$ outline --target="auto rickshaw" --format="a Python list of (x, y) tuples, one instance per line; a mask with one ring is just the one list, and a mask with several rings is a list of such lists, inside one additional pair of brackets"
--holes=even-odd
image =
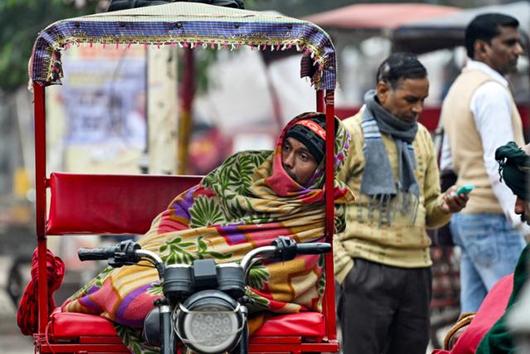
[[(135, 175), (97, 175), (56, 172), (46, 173), (46, 87), (59, 83), (62, 76), (61, 53), (70, 46), (89, 46), (96, 43), (112, 46), (144, 45), (149, 46), (177, 46), (185, 48), (209, 48), (233, 50), (245, 46), (264, 51), (280, 51), (293, 48), (302, 53), (301, 76), (309, 78), (316, 91), (315, 110), (326, 114), (327, 139), (326, 144), (325, 188), (326, 222), (325, 241), (331, 243), (334, 227), (333, 176), (334, 124), (334, 92), (336, 84), (336, 63), (334, 46), (329, 36), (319, 27), (309, 22), (272, 13), (242, 10), (188, 2), (167, 4), (73, 18), (55, 22), (40, 32), (35, 42), (29, 70), (34, 97), (35, 139), (36, 229), (38, 265), (38, 330), (34, 335), (35, 353), (128, 353), (111, 322), (99, 316), (62, 312), (58, 309), (49, 308), (49, 282), (47, 270), (47, 239), (53, 237), (81, 237), (88, 234), (105, 235), (142, 234), (147, 231), (153, 218), (168, 205), (171, 197), (199, 182), (199, 176)], [(336, 331), (333, 257), (330, 251), (324, 256), (326, 282), (322, 312), (309, 312), (271, 317), (250, 339), (249, 352), (337, 352), (339, 348)], [(130, 209), (129, 205), (142, 206)]]

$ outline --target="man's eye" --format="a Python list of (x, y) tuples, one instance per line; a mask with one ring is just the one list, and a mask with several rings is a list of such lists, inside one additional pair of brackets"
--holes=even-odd
[(519, 41), (515, 39), (513, 39), (505, 41), (505, 44), (508, 46), (513, 46), (519, 43)]
[(407, 99), (406, 97), (406, 101), (411, 104), (416, 103), (417, 101), (417, 99), (408, 97)]
[(302, 152), (299, 156), (302, 161), (307, 162), (309, 160), (309, 156), (307, 154), (303, 153)]

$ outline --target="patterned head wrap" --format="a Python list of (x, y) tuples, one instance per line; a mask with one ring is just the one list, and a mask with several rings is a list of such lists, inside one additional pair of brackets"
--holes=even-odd
[[(322, 201), (324, 192), (324, 173), (325, 167), (323, 157), (306, 187), (300, 186), (297, 182), (293, 180), (285, 170), (282, 161), (282, 151), (283, 143), (295, 126), (299, 125), (300, 122), (307, 122), (322, 121), (319, 127), (325, 126), (325, 116), (323, 113), (311, 112), (307, 112), (297, 116), (290, 121), (277, 139), (273, 157), (272, 169), (266, 179), (266, 183), (274, 192), (278, 197), (291, 197), (296, 196), (303, 199), (307, 202), (310, 200), (313, 202)], [(335, 131), (334, 166), (335, 174), (343, 168), (351, 137), (338, 118), (335, 118)], [(351, 193), (342, 180), (335, 179), (334, 193), (337, 198)], [(319, 137), (323, 139), (322, 143), (325, 147), (325, 130), (323, 130), (324, 135)]]
[(305, 145), (318, 164), (321, 162), (324, 156), (325, 148), (326, 131), (325, 116), (324, 114), (318, 114), (310, 118), (301, 120), (296, 123), (287, 131), (286, 138), (291, 137), (296, 139)]

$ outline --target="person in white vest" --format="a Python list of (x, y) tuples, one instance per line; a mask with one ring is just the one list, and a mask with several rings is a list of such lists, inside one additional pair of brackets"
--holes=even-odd
[(529, 233), (529, 229), (514, 212), (515, 195), (499, 180), (498, 167), (495, 157), (495, 149), (509, 141), (514, 141), (520, 146), (524, 145), (521, 120), (505, 75), (516, 70), (517, 59), (523, 52), (518, 19), (503, 14), (489, 13), (476, 16), (466, 28), (465, 41), (468, 59), (467, 64), (450, 88), (442, 106), (441, 124), (445, 134), (442, 150), (441, 170), (452, 168), (458, 176), (457, 185), (472, 184), (476, 187), (471, 193), (467, 206), (460, 214), (453, 214), (450, 225), (454, 241), (461, 249), (461, 312), (475, 312), (488, 291), (500, 277), (513, 272), (519, 256), (525, 245), (524, 235)]

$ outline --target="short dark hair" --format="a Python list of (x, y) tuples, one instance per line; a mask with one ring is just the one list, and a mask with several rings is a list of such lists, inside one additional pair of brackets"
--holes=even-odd
[(487, 13), (476, 16), (467, 26), (465, 32), (465, 44), (468, 58), (474, 59), (474, 45), (477, 40), (482, 40), (489, 43), (492, 39), (500, 34), (499, 27), (509, 27), (518, 28), (519, 22), (517, 19), (511, 16), (499, 13)]
[(395, 89), (400, 79), (419, 79), (427, 77), (427, 70), (414, 54), (401, 52), (397, 52), (392, 54), (382, 62), (377, 71), (376, 82), (383, 81), (389, 83), (392, 88)]

